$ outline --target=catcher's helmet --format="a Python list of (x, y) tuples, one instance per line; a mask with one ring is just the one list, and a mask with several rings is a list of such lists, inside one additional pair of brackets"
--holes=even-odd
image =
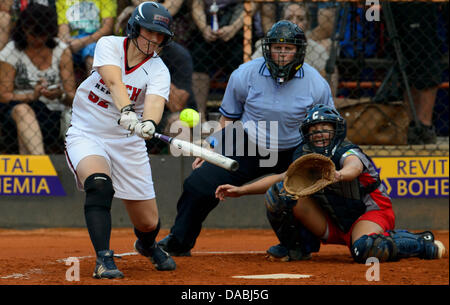
[[(322, 154), (326, 156), (332, 156), (335, 150), (342, 142), (345, 139), (347, 131), (346, 121), (339, 113), (335, 108), (325, 105), (319, 104), (307, 111), (306, 117), (303, 122), (300, 128), (303, 135), (303, 140), (305, 143), (309, 143), (311, 148), (314, 152)], [(325, 146), (316, 146), (314, 142), (311, 140), (314, 133), (309, 133), (309, 128), (314, 125), (319, 123), (330, 123), (334, 125), (334, 135), (330, 139), (330, 143)]]
[[(302, 66), (304, 61), (307, 43), (306, 37), (302, 29), (296, 24), (286, 20), (281, 20), (273, 25), (262, 42), (262, 47), (263, 55), (266, 61), (266, 65), (274, 79), (281, 83), (292, 79), (297, 72)], [(284, 66), (279, 66), (272, 58), (270, 45), (274, 43), (283, 43), (296, 45), (297, 49), (294, 58), (291, 62)]]
[(158, 3), (154, 2), (143, 2), (135, 8), (128, 22), (126, 31), (127, 35), (131, 40), (138, 37), (140, 33), (140, 26), (150, 31), (161, 33), (165, 35), (165, 37), (161, 45), (162, 46), (166, 45), (174, 35), (170, 28), (173, 20), (168, 10), (162, 5)]

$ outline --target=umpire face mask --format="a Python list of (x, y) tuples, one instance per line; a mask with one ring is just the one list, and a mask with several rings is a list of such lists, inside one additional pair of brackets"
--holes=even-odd
[(279, 68), (283, 67), (287, 65), (292, 62), (295, 56), (297, 49), (295, 45), (289, 44), (272, 44), (270, 47), (271, 56), (273, 61), (277, 64)]
[(299, 70), (302, 67), (305, 55), (307, 42), (304, 32), (295, 24), (286, 20), (281, 20), (272, 26), (265, 37), (262, 41), (262, 46), (263, 56), (266, 62), (266, 65), (273, 79), (279, 84), (284, 83), (292, 79)]
[(279, 83), (284, 83), (288, 81), (294, 77), (295, 73), (299, 70), (303, 63), (300, 63), (298, 48), (295, 44), (283, 43), (273, 43), (263, 47), (265, 53), (265, 57), (269, 59), (268, 61), (266, 58), (266, 64), (270, 72), (272, 77)]

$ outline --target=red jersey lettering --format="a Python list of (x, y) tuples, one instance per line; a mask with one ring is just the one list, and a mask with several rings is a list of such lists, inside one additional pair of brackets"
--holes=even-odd
[(135, 102), (136, 102), (137, 99), (139, 95), (142, 90), (143, 89), (140, 89), (133, 87), (133, 92), (130, 98), (130, 100), (131, 100)]

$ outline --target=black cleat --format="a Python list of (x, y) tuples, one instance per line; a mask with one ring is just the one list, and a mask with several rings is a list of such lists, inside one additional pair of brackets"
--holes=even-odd
[(93, 275), (94, 278), (101, 279), (108, 278), (106, 279), (122, 278), (124, 277), (123, 272), (119, 271), (114, 262), (114, 252), (111, 250), (98, 251), (97, 255), (96, 266)]
[(142, 244), (138, 238), (134, 245), (135, 250), (140, 254), (150, 259), (150, 260), (157, 270), (162, 271), (171, 271), (176, 269), (176, 264), (169, 254), (158, 246), (156, 242), (154, 244), (150, 249), (145, 249)]
[(300, 248), (290, 249), (280, 244), (268, 248), (267, 253), (267, 258), (272, 261), (279, 261), (286, 262), (291, 261), (308, 260), (312, 258), (311, 254), (310, 253), (306, 254), (303, 254)]
[(191, 254), (190, 249), (187, 250), (181, 249), (181, 246), (174, 236), (171, 233), (164, 238), (160, 241), (158, 242), (158, 246), (172, 256), (179, 257), (187, 257), (191, 256)]

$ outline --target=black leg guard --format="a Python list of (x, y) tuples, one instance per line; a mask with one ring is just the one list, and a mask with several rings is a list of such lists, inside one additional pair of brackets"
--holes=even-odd
[(141, 242), (144, 248), (147, 249), (153, 246), (155, 242), (157, 236), (160, 230), (160, 220), (158, 220), (158, 223), (156, 227), (153, 231), (147, 232), (142, 232), (135, 228), (134, 227), (134, 231), (136, 236)]
[(440, 241), (435, 241), (432, 233), (428, 231), (420, 233), (412, 233), (405, 230), (394, 230), (379, 234), (364, 235), (353, 243), (351, 251), (355, 261), (359, 263), (365, 263), (369, 257), (374, 257), (378, 258), (380, 262), (389, 261), (394, 261), (402, 258), (417, 257), (424, 259), (437, 259), (442, 257), (445, 252), (445, 248)]
[(270, 223), (281, 244), (289, 249), (300, 249), (303, 255), (308, 255), (313, 252), (318, 252), (320, 248), (320, 243), (319, 239), (303, 226), (303, 224), (294, 217), (292, 210), (296, 203), (297, 202), (280, 194), (280, 190), (282, 187), (282, 182), (275, 184), (266, 192), (265, 200), (267, 211), (267, 216)]
[(288, 249), (300, 249), (303, 254), (307, 255), (314, 252), (318, 252), (320, 248), (320, 240), (315, 236), (297, 220), (295, 218), (292, 213), (286, 212), (277, 215), (267, 211), (267, 217), (280, 243)]
[(445, 248), (440, 241), (435, 240), (434, 235), (429, 231), (418, 233), (412, 233), (405, 230), (393, 230), (388, 232), (392, 238), (397, 248), (397, 258), (418, 257), (424, 259), (432, 259), (441, 258), (445, 252)]
[(98, 173), (92, 175), (87, 178), (84, 184), (86, 195), (84, 210), (86, 223), (92, 243), (96, 252), (109, 249), (111, 230), (111, 216), (110, 212), (114, 191), (112, 184), (112, 180), (105, 174)]

